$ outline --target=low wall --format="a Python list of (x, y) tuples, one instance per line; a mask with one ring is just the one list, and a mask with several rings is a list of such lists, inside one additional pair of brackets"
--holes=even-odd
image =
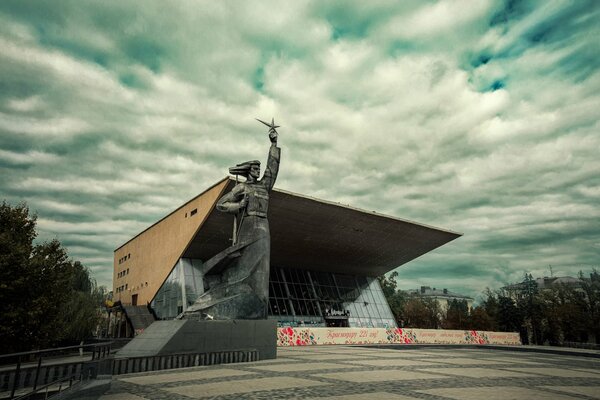
[(464, 344), (483, 345), (487, 344), (500, 345), (521, 345), (519, 333), (509, 332), (469, 331), (428, 329), (382, 328), (318, 328), (296, 327), (278, 328), (277, 341), (278, 346), (330, 345), (335, 344), (345, 345), (352, 344)]

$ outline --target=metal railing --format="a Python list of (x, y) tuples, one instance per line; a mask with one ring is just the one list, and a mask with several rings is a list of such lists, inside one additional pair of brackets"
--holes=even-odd
[[(7, 364), (0, 369), (0, 390), (5, 391), (10, 390), (10, 399), (14, 399), (17, 389), (31, 389), (20, 394), (18, 399), (24, 399), (43, 390), (47, 392), (54, 385), (58, 385), (58, 392), (62, 389), (64, 383), (69, 382), (69, 388), (76, 382), (93, 378), (97, 370), (96, 365), (98, 360), (107, 358), (110, 354), (111, 342), (89, 344), (17, 353), (0, 355), (0, 365)], [(74, 351), (81, 353), (85, 352), (90, 359), (61, 362), (52, 364), (51, 362), (44, 365), (41, 360), (66, 353), (72, 356)]]
[[(251, 349), (198, 353), (182, 353), (165, 355), (116, 358), (110, 354), (111, 342), (78, 346), (74, 346), (11, 354), (0, 356), (0, 362), (11, 358), (17, 362), (9, 368), (0, 368), (0, 391), (10, 391), (10, 397), (2, 397), (6, 399), (20, 400), (30, 398), (46, 398), (87, 380), (94, 379), (99, 375), (118, 375), (131, 373), (184, 368), (198, 366), (258, 361), (261, 353), (256, 349)], [(54, 363), (41, 361), (48, 355), (55, 355), (61, 352), (83, 348), (87, 348), (88, 359), (72, 361), (64, 359)]]
[(196, 366), (259, 361), (259, 351), (254, 349), (249, 350), (231, 351), (200, 353), (186, 353), (152, 356), (147, 356), (112, 359), (112, 375), (118, 375), (132, 373), (192, 367)]

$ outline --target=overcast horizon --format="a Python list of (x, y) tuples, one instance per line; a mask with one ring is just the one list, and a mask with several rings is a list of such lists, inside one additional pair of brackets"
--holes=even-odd
[(113, 250), (222, 178), (230, 166), (249, 159), (265, 160), (269, 144), (265, 127), (253, 119), (276, 120), (283, 154), (277, 188), (458, 232), (465, 235), (397, 269), (400, 289), (414, 289), (425, 285), (477, 297), (487, 287), (494, 289), (521, 280), (526, 272), (535, 276), (572, 276), (600, 267), (600, 1), (561, 1), (422, 0), (416, 1), (327, 2), (307, 1), (280, 2), (190, 1), (107, 2), (95, 1), (0, 1), (0, 197), (13, 205), (25, 201), (38, 216), (39, 240), (60, 239), (73, 259), (83, 261), (99, 284), (112, 288)]

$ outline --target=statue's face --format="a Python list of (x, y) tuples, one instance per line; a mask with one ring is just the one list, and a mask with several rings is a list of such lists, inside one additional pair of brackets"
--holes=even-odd
[(252, 164), (250, 168), (250, 172), (249, 173), (250, 177), (254, 178), (254, 180), (257, 180), (259, 178), (260, 174), (260, 166), (256, 164)]

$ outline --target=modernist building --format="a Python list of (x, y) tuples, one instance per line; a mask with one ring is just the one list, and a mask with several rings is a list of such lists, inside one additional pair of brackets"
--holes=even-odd
[[(395, 321), (381, 290), (377, 277), (422, 255), (460, 236), (458, 233), (281, 190), (274, 189), (270, 195), (269, 216), (271, 239), (271, 263), (269, 305), (269, 318), (277, 319), (281, 325), (299, 325), (373, 327), (395, 326)], [(232, 234), (232, 217), (215, 209), (216, 201), (236, 184), (234, 180), (225, 178), (117, 248), (114, 253), (113, 299), (125, 305), (150, 305), (158, 318), (170, 320), (187, 309), (204, 290), (204, 284), (211, 281), (210, 273), (205, 275), (202, 268), (202, 263), (230, 245)]]

